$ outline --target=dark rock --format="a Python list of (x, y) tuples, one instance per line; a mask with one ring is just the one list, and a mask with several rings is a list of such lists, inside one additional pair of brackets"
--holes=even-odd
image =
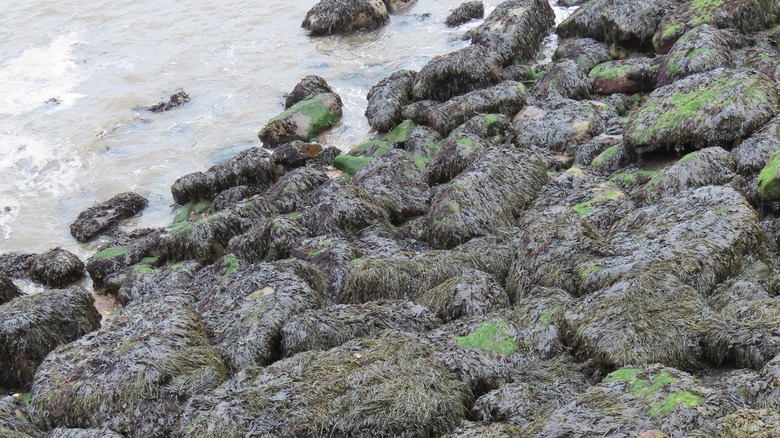
[(322, 151), (322, 147), (319, 143), (309, 142), (309, 143), (296, 140), (277, 147), (273, 152), (273, 161), (289, 169), (300, 167), (304, 165), (309, 161), (316, 158)]
[(131, 217), (139, 213), (147, 205), (148, 201), (140, 195), (130, 192), (126, 192), (117, 195), (106, 201), (92, 207), (80, 213), (74, 223), (70, 225), (71, 234), (80, 242), (87, 242), (113, 226), (123, 219)]
[(317, 189), (312, 195), (312, 207), (303, 212), (300, 220), (302, 224), (312, 232), (315, 237), (327, 234), (342, 235), (350, 235), (374, 224), (388, 223), (389, 219), (388, 212), (371, 201), (370, 195), (360, 188), (350, 184), (341, 178), (330, 180)]
[(444, 136), (479, 113), (502, 114), (512, 116), (525, 106), (526, 100), (526, 87), (517, 82), (507, 81), (485, 89), (470, 92), (466, 94), (452, 98), (438, 107), (430, 113), (429, 122), (430, 126)]
[(196, 172), (178, 178), (172, 186), (171, 190), (174, 200), (179, 204), (184, 204), (189, 201), (210, 200), (221, 192), (230, 188), (243, 185), (256, 186), (262, 189), (271, 185), (282, 175), (283, 169), (277, 165), (276, 157), (258, 147), (246, 150), (227, 162), (212, 167), (205, 172)]
[(359, 253), (353, 244), (343, 238), (332, 236), (320, 236), (314, 238), (301, 240), (291, 251), (291, 256), (310, 263), (319, 269), (327, 275), (326, 299), (331, 303), (336, 302), (336, 297), (341, 290), (344, 278), (352, 267), (362, 262)]
[(439, 143), (443, 140), (440, 134), (430, 128), (423, 126), (416, 126), (410, 133), (405, 144), (405, 150), (415, 156), (428, 159), (429, 161), (437, 152)]
[(423, 100), (421, 101), (415, 102), (408, 105), (404, 108), (403, 116), (407, 119), (411, 120), (415, 123), (421, 125), (427, 125), (433, 113), (441, 104), (440, 102), (431, 100)]
[(646, 58), (631, 58), (623, 60), (605, 62), (598, 65), (591, 70), (588, 75), (591, 79), (593, 91), (600, 94), (627, 93), (634, 93), (655, 90), (658, 76), (659, 76), (659, 67), (656, 61)]
[(323, 184), (328, 181), (328, 177), (323, 170), (311, 167), (299, 168), (287, 173), (265, 192), (265, 196), (276, 208), (281, 214), (289, 214), (297, 211), (301, 211), (310, 205), (311, 196), (314, 191)]
[(517, 134), (517, 144), (524, 147), (535, 147), (557, 152), (575, 152), (580, 145), (585, 143), (605, 129), (604, 119), (605, 113), (603, 106), (591, 101), (584, 101), (562, 100), (553, 106), (544, 109), (534, 106), (529, 106), (518, 112), (513, 121), (513, 126)]
[(231, 239), (226, 250), (228, 254), (234, 254), (240, 259), (250, 262), (271, 261), (289, 258), (292, 248), (296, 246), (299, 240), (308, 237), (308, 233), (297, 221), (298, 213), (294, 213), (284, 216), (276, 216), (259, 225), (255, 226), (246, 232)]
[[(756, 370), (760, 370), (780, 353), (780, 339), (773, 328), (780, 317), (780, 302), (776, 298), (758, 299), (749, 299), (743, 298), (732, 301), (712, 317), (707, 328), (706, 339), (707, 356), (716, 364), (727, 363)], [(776, 396), (775, 407), (780, 403), (780, 397)], [(773, 367), (777, 367), (776, 360)]]
[(755, 132), (736, 147), (732, 149), (730, 153), (735, 159), (737, 172), (747, 177), (753, 177), (759, 172), (768, 164), (773, 153), (780, 149), (780, 118), (774, 118), (762, 128)]
[(9, 252), (0, 254), (0, 272), (4, 273), (11, 278), (23, 278), (27, 276), (27, 272), (38, 256), (35, 254), (21, 254), (14, 252)]
[(484, 3), (480, 0), (476, 0), (472, 1), (468, 1), (463, 3), (450, 13), (450, 15), (446, 18), (445, 23), (447, 26), (454, 27), (475, 19), (480, 19), (484, 17)]
[(450, 133), (449, 137), (457, 137), (465, 135), (473, 135), (497, 145), (506, 145), (514, 143), (516, 135), (511, 123), (511, 118), (503, 114), (481, 114), (473, 117)]
[(315, 36), (350, 33), (360, 30), (372, 30), (384, 26), (389, 20), (388, 8), (383, 0), (320, 0), (306, 15), (301, 27), (309, 30), (309, 36)]
[(147, 108), (150, 112), (160, 112), (167, 111), (182, 105), (190, 101), (190, 96), (184, 91), (182, 90), (170, 96), (168, 101), (161, 102), (157, 104)]
[(84, 277), (84, 273), (85, 267), (82, 261), (74, 254), (61, 248), (57, 247), (37, 256), (29, 267), (29, 274), (31, 279), (47, 286), (56, 287), (62, 287), (74, 282)]
[(60, 345), (73, 341), (100, 326), (100, 315), (93, 306), (94, 298), (82, 287), (65, 290), (52, 290), (16, 298), (0, 307), (0, 320), (2, 324), (0, 332), (0, 385), (9, 388), (29, 388), (36, 370), (48, 353)]
[[(301, 101), (269, 120), (265, 126), (259, 131), (258, 136), (263, 143), (265, 147), (272, 148), (294, 140), (309, 141), (321, 133), (329, 129), (341, 119), (343, 105), (339, 94), (332, 93), (321, 93), (309, 99)], [(344, 0), (357, 2), (366, 1), (380, 1), (378, 0)]]
[(156, 267), (143, 263), (137, 264), (129, 268), (125, 273), (125, 277), (120, 287), (114, 294), (117, 301), (125, 307), (151, 301), (172, 293), (177, 293), (182, 290), (187, 290), (195, 277), (195, 273), (203, 266), (199, 262), (189, 261)]
[(450, 279), (424, 292), (415, 299), (415, 301), (426, 306), (435, 312), (440, 318), (446, 322), (466, 316), (482, 315), (494, 310), (509, 307), (509, 298), (506, 292), (493, 276), (487, 273), (476, 270)]
[(4, 304), (10, 301), (15, 298), (22, 296), (22, 292), (20, 290), (6, 274), (0, 271), (0, 305)]
[(415, 101), (429, 99), (440, 101), (445, 101), (459, 95), (493, 85), (501, 81), (501, 65), (490, 52), (489, 50), (479, 45), (471, 45), (445, 55), (436, 57), (425, 65), (417, 75), (412, 92)]
[(89, 258), (86, 264), (86, 269), (93, 282), (93, 287), (98, 291), (104, 291), (115, 294), (119, 285), (123, 281), (118, 278), (127, 267), (145, 261), (158, 261), (160, 242), (164, 229), (140, 229), (119, 238), (110, 244), (103, 247)]
[(182, 402), (196, 394), (207, 392), (221, 383), (226, 377), (226, 370), (217, 350), (209, 346), (206, 330), (200, 319), (191, 309), (194, 299), (185, 294), (162, 297), (144, 304), (125, 309), (100, 330), (59, 348), (47, 356), (36, 374), (32, 389), (30, 407), (37, 424), (44, 429), (56, 427), (89, 428), (109, 428), (124, 436), (147, 437), (169, 435), (178, 421)]
[(473, 162), (492, 145), (481, 138), (466, 134), (457, 135), (454, 132), (440, 143), (436, 154), (427, 169), (428, 181), (431, 185), (444, 183), (448, 182), (458, 175)]
[(674, 81), (692, 74), (701, 73), (719, 68), (729, 67), (732, 60), (730, 42), (733, 38), (730, 32), (716, 29), (708, 25), (703, 25), (695, 28), (677, 40), (670, 50), (667, 56), (661, 59), (658, 74), (658, 86), (670, 85)]
[(400, 70), (382, 80), (371, 88), (367, 96), (368, 103), (365, 114), (370, 126), (380, 132), (388, 131), (403, 121), (403, 111), (406, 105), (412, 101), (412, 88), (418, 73), (408, 70)]
[(557, 98), (572, 99), (585, 99), (589, 97), (590, 93), (590, 81), (586, 73), (572, 60), (565, 59), (560, 61), (555, 61), (537, 83), (533, 89), (533, 94), (543, 100), (548, 100)]
[(288, 109), (298, 103), (312, 98), (322, 93), (330, 93), (333, 91), (327, 83), (322, 77), (315, 75), (307, 75), (293, 88), (293, 91), (285, 96), (285, 109)]
[(403, 12), (408, 10), (412, 8), (417, 2), (417, 0), (383, 0), (388, 10), (391, 14)]
[(26, 404), (20, 398), (9, 396), (0, 397), (0, 435), (7, 438), (40, 438), (44, 433), (38, 429), (33, 423), (28, 412)]
[(709, 185), (726, 185), (735, 178), (735, 162), (728, 152), (718, 147), (712, 147), (689, 153), (672, 165), (666, 168), (649, 182), (645, 189), (648, 199), (652, 201), (665, 197), (673, 196), (687, 189), (701, 187)]
[(604, 44), (591, 38), (568, 38), (560, 41), (553, 55), (553, 60), (571, 59), (582, 71), (587, 73), (597, 65), (612, 59), (609, 52)]
[(213, 210), (216, 211), (222, 210), (230, 206), (238, 203), (259, 193), (258, 188), (244, 185), (240, 185), (238, 186), (232, 187), (222, 191), (214, 197), (213, 204)]

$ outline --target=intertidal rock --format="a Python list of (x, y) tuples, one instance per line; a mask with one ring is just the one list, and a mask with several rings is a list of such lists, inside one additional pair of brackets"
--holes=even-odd
[(553, 60), (556, 61), (564, 59), (571, 59), (584, 72), (588, 72), (597, 65), (612, 59), (605, 44), (590, 38), (567, 38), (561, 40), (553, 55)]
[(446, 18), (445, 23), (451, 27), (455, 27), (475, 19), (480, 19), (484, 17), (484, 3), (480, 0), (476, 0), (472, 1), (468, 1), (463, 3), (450, 13), (450, 15)]
[(64, 249), (57, 247), (35, 257), (30, 264), (28, 271), (31, 279), (47, 286), (56, 287), (62, 287), (72, 283), (84, 277), (84, 271), (85, 267), (82, 261), (74, 254)]
[(481, 138), (470, 135), (457, 135), (453, 133), (440, 143), (438, 149), (427, 170), (427, 176), (429, 184), (436, 184), (447, 183), (458, 175), (492, 145)]
[(329, 129), (341, 119), (343, 106), (340, 96), (335, 93), (331, 92), (318, 94), (306, 100), (302, 100), (278, 115), (269, 120), (265, 126), (259, 131), (258, 136), (267, 148), (273, 148), (293, 140), (310, 141), (321, 133)]
[(0, 271), (0, 305), (4, 304), (10, 301), (15, 298), (22, 296), (22, 292), (20, 290), (6, 274)]
[(293, 91), (285, 96), (285, 109), (289, 109), (296, 104), (302, 101), (310, 99), (322, 93), (329, 93), (333, 91), (324, 78), (316, 75), (307, 75), (293, 88)]
[(525, 106), (527, 95), (525, 86), (520, 83), (512, 81), (506, 81), (487, 88), (470, 92), (450, 99), (433, 110), (430, 114), (428, 122), (430, 126), (444, 136), (476, 115), (488, 113), (493, 114), (503, 114), (511, 117)]
[(412, 99), (412, 88), (418, 73), (408, 70), (400, 70), (382, 80), (371, 88), (367, 96), (368, 103), (365, 114), (370, 126), (380, 132), (388, 131), (403, 121), (403, 111), (405, 107)]
[(372, 30), (384, 26), (389, 20), (388, 8), (383, 0), (320, 0), (306, 15), (301, 27), (308, 29), (310, 36), (317, 36), (349, 33), (361, 30)]
[(106, 201), (92, 207), (80, 213), (74, 223), (70, 225), (71, 234), (80, 242), (85, 242), (90, 240), (112, 227), (122, 220), (133, 216), (137, 214), (147, 205), (148, 201), (140, 195), (130, 192), (126, 192), (117, 195)]
[(148, 107), (147, 109), (152, 112), (160, 112), (167, 111), (182, 105), (190, 101), (190, 97), (189, 94), (182, 90), (176, 93), (171, 95), (168, 101), (164, 101), (152, 106)]
[(445, 101), (459, 95), (493, 85), (501, 81), (501, 64), (489, 50), (479, 45), (471, 45), (445, 55), (435, 57), (424, 66), (417, 75), (412, 91), (414, 100), (419, 101), (429, 99), (440, 101)]
[(667, 56), (662, 59), (659, 65), (658, 78), (658, 86), (668, 85), (677, 80), (692, 74), (701, 73), (719, 68), (730, 67), (732, 59), (730, 43), (734, 40), (733, 36), (730, 32), (716, 29), (706, 24), (697, 27), (680, 37), (670, 50)]

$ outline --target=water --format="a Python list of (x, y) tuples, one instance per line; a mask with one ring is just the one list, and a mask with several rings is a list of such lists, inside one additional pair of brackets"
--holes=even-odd
[[(102, 241), (79, 245), (69, 234), (69, 225), (79, 212), (122, 191), (135, 191), (151, 200), (143, 214), (127, 227), (166, 225), (174, 215), (169, 186), (181, 175), (204, 170), (237, 150), (259, 144), (256, 134), (266, 121), (281, 111), (284, 97), (305, 74), (322, 75), (345, 103), (343, 120), (319, 141), (345, 150), (372, 135), (363, 114), (369, 88), (398, 69), (419, 69), (433, 57), (465, 46), (462, 35), (476, 23), (450, 30), (442, 22), (461, 1), (422, 0), (406, 14), (392, 16), (389, 25), (377, 31), (342, 37), (309, 38), (299, 24), (316, 1), (219, 1), (215, 0), (110, 2), (78, 0), (71, 2), (4, 0), (0, 8), (4, 21), (0, 35), (0, 251), (42, 252), (59, 245), (85, 259)], [(168, 112), (155, 114), (137, 109), (158, 103), (182, 88), (193, 98), (187, 105)], [(573, 9), (555, 8), (558, 23)], [(545, 42), (548, 52), (555, 44), (554, 35)], [(498, 2), (485, 2), (488, 14)]]

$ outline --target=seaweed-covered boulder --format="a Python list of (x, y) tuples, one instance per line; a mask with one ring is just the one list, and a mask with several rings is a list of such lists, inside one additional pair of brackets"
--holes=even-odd
[(441, 135), (437, 132), (430, 128), (425, 126), (416, 126), (409, 134), (405, 143), (404, 148), (408, 152), (420, 159), (422, 164), (426, 164), (430, 163), (430, 159), (437, 153), (438, 146), (442, 139)]
[(27, 276), (27, 272), (32, 264), (38, 256), (35, 254), (8, 252), (0, 254), (0, 272), (4, 273), (11, 278), (23, 278)]
[(370, 337), (384, 330), (390, 329), (406, 332), (419, 333), (429, 331), (442, 323), (433, 312), (422, 306), (410, 302), (392, 301), (390, 302), (372, 302), (356, 305), (337, 305), (321, 309), (307, 311), (290, 319), (282, 328), (282, 347), (284, 356), (289, 357), (301, 352), (313, 350), (326, 350), (341, 345), (350, 340), (362, 337)]
[(365, 114), (370, 126), (380, 132), (388, 131), (403, 121), (403, 111), (405, 107), (412, 99), (412, 88), (418, 73), (410, 70), (400, 70), (383, 79), (369, 90), (367, 97), (368, 102)]
[(285, 96), (285, 109), (288, 109), (297, 103), (314, 97), (322, 93), (329, 93), (333, 91), (327, 83), (324, 78), (316, 75), (306, 75), (293, 89), (293, 91)]
[(480, 114), (472, 117), (468, 121), (452, 131), (448, 137), (457, 137), (465, 135), (472, 135), (480, 138), (497, 145), (506, 145), (514, 143), (516, 135), (511, 123), (511, 118), (503, 114)]
[(606, 45), (591, 38), (567, 38), (560, 41), (552, 57), (554, 61), (565, 59), (569, 59), (573, 60), (579, 69), (584, 72), (589, 72), (597, 65), (612, 59), (607, 49)]
[[(309, 99), (301, 101), (269, 120), (265, 126), (259, 131), (258, 136), (266, 147), (272, 148), (284, 143), (295, 140), (308, 141), (335, 125), (341, 119), (343, 106), (340, 96), (336, 93), (321, 93)], [(381, 0), (371, 0), (371, 1), (381, 3)], [(353, 0), (360, 3), (362, 0)]]
[(169, 101), (163, 101), (151, 106), (145, 109), (149, 111), (157, 113), (158, 112), (162, 112), (170, 110), (180, 106), (190, 101), (190, 97), (188, 93), (183, 90), (181, 90), (169, 96)]
[(472, 43), (484, 47), (490, 52), (497, 57), (502, 66), (527, 61), (535, 57), (543, 39), (554, 25), (554, 13), (548, 1), (544, 0), (508, 0), (499, 4), (478, 27), (469, 31), (467, 35), (471, 38)]
[(137, 214), (147, 205), (148, 201), (138, 194), (131, 192), (126, 192), (117, 195), (106, 201), (92, 207), (80, 213), (74, 223), (70, 225), (70, 231), (74, 238), (82, 243), (90, 240), (116, 224), (123, 219), (131, 217)]
[(128, 266), (144, 262), (160, 261), (155, 255), (160, 245), (160, 240), (164, 229), (139, 229), (121, 237), (109, 244), (102, 247), (87, 260), (86, 269), (93, 283), (93, 287), (96, 291), (114, 293), (123, 281), (123, 273)]
[[(259, 193), (258, 189), (245, 185), (240, 185), (238, 186), (232, 187), (222, 191), (213, 198), (212, 207), (214, 211), (221, 210)], [(192, 202), (184, 205), (185, 209), (188, 204), (192, 206)]]
[(310, 263), (327, 275), (326, 299), (328, 303), (336, 302), (336, 297), (341, 289), (345, 277), (353, 265), (357, 265), (366, 260), (360, 260), (360, 254), (352, 243), (342, 237), (324, 235), (312, 238), (300, 240), (296, 246), (291, 249), (291, 256)]
[(323, 290), (314, 290), (292, 269), (268, 263), (262, 263), (245, 265), (231, 254), (222, 261), (223, 272), (214, 286), (203, 292), (199, 298), (198, 310), (212, 334), (212, 344), (216, 345), (232, 369), (237, 370), (256, 365), (267, 365), (281, 356), (280, 342), (282, 326), (292, 317), (310, 309), (321, 307), (323, 303)]
[(271, 261), (289, 258), (292, 248), (296, 246), (298, 241), (309, 236), (306, 229), (299, 224), (296, 219), (300, 213), (294, 213), (284, 216), (274, 216), (263, 223), (255, 226), (246, 232), (231, 239), (225, 252), (236, 255), (240, 259), (250, 262)]
[(472, 1), (468, 1), (463, 3), (450, 13), (445, 21), (446, 26), (455, 27), (472, 20), (484, 18), (484, 3), (480, 0), (476, 0)]
[(107, 428), (97, 429), (57, 428), (56, 428), (45, 434), (44, 438), (121, 438), (123, 436)]
[(476, 270), (450, 279), (424, 292), (414, 299), (415, 301), (428, 307), (446, 322), (466, 316), (471, 316), (483, 314), (510, 306), (509, 298), (505, 290), (491, 274)]
[(272, 203), (279, 213), (288, 214), (302, 210), (310, 204), (310, 200), (312, 193), (329, 179), (327, 175), (323, 170), (312, 167), (302, 167), (289, 172), (284, 175), (272, 186), (263, 195)]
[(495, 423), (485, 424), (469, 421), (463, 421), (451, 434), (442, 436), (442, 438), (483, 438), (487, 437), (492, 438), (511, 438), (521, 436), (521, 431), (518, 427), (505, 423)]
[(660, 54), (666, 54), (674, 43), (688, 31), (698, 26), (709, 24), (718, 28), (732, 28), (747, 32), (753, 32), (765, 29), (775, 24), (780, 10), (776, 2), (759, 0), (738, 0), (706, 1), (701, 0), (697, 1), (684, 2), (672, 13), (664, 17), (658, 27), (652, 40), (654, 51)]
[(766, 165), (761, 171), (758, 178), (758, 194), (761, 199), (765, 201), (775, 201), (780, 199), (780, 152), (776, 151), (770, 156)]
[(478, 45), (471, 45), (461, 49), (435, 58), (428, 62), (418, 73), (412, 90), (414, 101), (420, 101), (430, 99), (438, 101), (445, 101), (459, 95), (493, 85), (501, 81), (501, 65), (495, 58), (488, 49)]
[(17, 297), (23, 296), (21, 291), (6, 274), (0, 271), (0, 305), (4, 304), (8, 302)]
[(588, 74), (592, 82), (593, 91), (600, 94), (627, 93), (633, 93), (653, 90), (656, 86), (659, 68), (656, 62), (648, 58), (629, 58), (629, 59), (605, 62), (594, 67)]
[(388, 10), (391, 14), (403, 12), (408, 10), (412, 8), (417, 2), (417, 0), (383, 0)]
[(713, 316), (707, 329), (706, 346), (709, 358), (715, 363), (728, 363), (740, 367), (746, 367), (759, 370), (780, 353), (780, 339), (774, 329), (780, 320), (780, 301), (774, 298), (753, 300), (740, 299), (730, 302), (719, 312)]
[(510, 228), (514, 219), (535, 197), (540, 188), (546, 183), (547, 178), (545, 166), (538, 155), (529, 151), (511, 148), (494, 148), (487, 151), (454, 179), (440, 189), (431, 202), (430, 210), (423, 218), (419, 238), (430, 243), (438, 248), (452, 248), (473, 238), (495, 233), (497, 230)]
[(541, 108), (534, 106), (529, 106), (517, 113), (513, 120), (513, 126), (517, 134), (517, 144), (521, 146), (540, 148), (557, 152), (574, 152), (577, 147), (596, 135), (600, 134), (605, 128), (605, 115), (601, 105), (591, 101), (584, 101), (562, 100), (547, 108)]
[(780, 118), (775, 118), (761, 128), (730, 151), (736, 162), (736, 169), (738, 173), (747, 177), (752, 177), (763, 169), (769, 161), (773, 153), (780, 149)]
[(493, 146), (480, 138), (469, 135), (457, 135), (453, 133), (440, 143), (436, 153), (427, 169), (428, 181), (431, 185), (449, 182), (459, 174), (491, 146)]
[(479, 113), (505, 114), (511, 117), (526, 105), (526, 89), (520, 82), (506, 81), (491, 87), (470, 92), (461, 96), (454, 97), (436, 108), (429, 116), (429, 125), (444, 136)]
[(690, 31), (677, 40), (666, 57), (661, 58), (658, 74), (658, 86), (668, 85), (676, 80), (693, 74), (705, 72), (718, 68), (730, 67), (732, 59), (730, 43), (733, 38), (731, 34), (727, 31), (716, 29), (708, 25), (701, 25)]
[(697, 148), (716, 146), (728, 148), (765, 124), (777, 113), (780, 97), (773, 81), (761, 73), (743, 70), (717, 69), (712, 71), (689, 76), (670, 85), (655, 90), (645, 104), (631, 115), (624, 134), (624, 143), (630, 154), (641, 155), (657, 150), (673, 149), (679, 151), (692, 147)]
[(735, 178), (735, 162), (729, 153), (720, 147), (711, 147), (689, 153), (654, 177), (645, 188), (645, 193), (648, 199), (652, 201), (679, 193), (687, 189), (701, 187), (709, 185), (726, 185)]
[(305, 16), (302, 27), (308, 30), (311, 36), (316, 36), (348, 33), (360, 30), (372, 30), (383, 26), (389, 21), (389, 13), (384, 0), (320, 0)]
[(315, 159), (323, 150), (322, 146), (315, 142), (304, 142), (297, 140), (282, 145), (274, 149), (273, 153), (274, 161), (286, 169), (291, 169), (303, 166), (309, 161)]
[(4, 396), (0, 398), (0, 436), (7, 438), (37, 438), (42, 436), (43, 432), (34, 425), (33, 421), (30, 417), (26, 404), (19, 398), (11, 396)]
[(517, 329), (515, 337), (519, 349), (543, 360), (549, 360), (568, 350), (562, 331), (564, 319), (563, 318), (564, 312), (573, 300), (572, 296), (563, 290), (557, 288), (535, 287), (522, 297), (516, 298), (514, 302), (514, 311), (510, 319)]
[(257, 146), (242, 152), (227, 162), (214, 166), (204, 172), (196, 172), (178, 178), (170, 188), (174, 199), (179, 204), (184, 204), (190, 201), (211, 200), (219, 193), (230, 188), (241, 185), (258, 186), (263, 189), (274, 183), (283, 174), (283, 169), (277, 166), (276, 160), (267, 152)]
[(717, 393), (703, 385), (693, 376), (675, 369), (655, 366), (618, 369), (603, 379), (601, 383), (590, 388), (569, 403), (552, 412), (537, 430), (538, 436), (548, 437), (571, 436), (592, 438), (606, 436), (636, 437), (645, 432), (654, 430), (677, 437), (696, 430), (720, 417), (722, 412)]
[(590, 81), (586, 73), (573, 60), (565, 59), (553, 63), (544, 74), (544, 75), (536, 84), (533, 89), (533, 94), (543, 101), (559, 98), (572, 99), (585, 99), (589, 97), (590, 93)]
[(611, 45), (617, 45), (645, 50), (651, 48), (653, 36), (663, 17), (676, 8), (678, 4), (675, 0), (600, 0), (587, 2), (558, 26), (557, 32), (562, 38), (577, 37), (593, 38)]
[(780, 413), (775, 409), (740, 409), (730, 414), (718, 419), (713, 423), (705, 426), (686, 435), (692, 438), (707, 438), (715, 436), (726, 438), (768, 438), (780, 435)]
[(389, 215), (385, 209), (371, 201), (371, 196), (364, 190), (340, 178), (330, 180), (315, 191), (312, 195), (312, 202), (313, 206), (304, 211), (300, 219), (301, 223), (312, 232), (314, 236), (329, 234), (350, 234), (361, 230), (373, 224), (389, 223)]
[(56, 287), (62, 287), (74, 282), (84, 277), (85, 271), (85, 267), (82, 261), (74, 254), (64, 249), (57, 247), (35, 257), (29, 266), (29, 275), (31, 279), (47, 286)]
[(190, 286), (198, 269), (203, 266), (197, 261), (187, 261), (156, 267), (144, 262), (134, 265), (125, 271), (122, 282), (116, 291), (111, 291), (117, 301), (125, 307), (154, 300), (164, 295), (175, 294), (182, 290), (187, 290)]
[(36, 369), (50, 351), (59, 345), (72, 341), (100, 327), (101, 316), (94, 307), (94, 298), (83, 288), (74, 288), (66, 290), (51, 290), (17, 298), (0, 307), (0, 385), (9, 388), (28, 388), (31, 383)]
[(209, 346), (206, 330), (200, 319), (192, 310), (193, 297), (185, 294), (162, 297), (144, 304), (125, 309), (100, 330), (60, 347), (49, 355), (39, 368), (32, 386), (30, 408), (36, 423), (45, 430), (55, 427), (90, 428), (108, 428), (125, 436), (148, 437), (169, 435), (177, 423), (183, 401), (194, 395), (208, 391), (220, 384), (226, 378), (226, 370), (217, 350)]
[(334, 436), (419, 437), (438, 436), (455, 428), (466, 414), (466, 404), (471, 400), (471, 391), (435, 359), (433, 349), (424, 343), (398, 332), (386, 331), (373, 338), (360, 338), (326, 352), (304, 352), (262, 368), (248, 368), (210, 394), (193, 398), (187, 406), (180, 433), (183, 437), (198, 437), (223, 436), (227, 430), (235, 437), (249, 433), (271, 436)]

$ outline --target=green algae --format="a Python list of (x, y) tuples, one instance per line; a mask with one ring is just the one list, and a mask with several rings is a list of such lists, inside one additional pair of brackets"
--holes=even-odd
[(286, 215), (286, 217), (293, 220), (297, 220), (303, 214), (300, 212), (293, 212)]
[(411, 132), (417, 125), (411, 120), (404, 120), (404, 121), (388, 132), (377, 136), (375, 140), (380, 140), (395, 143), (405, 143), (408, 137)]
[(223, 263), (225, 267), (225, 272), (219, 277), (223, 280), (227, 278), (238, 270), (240, 266), (239, 260), (236, 256), (232, 254), (227, 254), (223, 259)]
[(768, 163), (761, 171), (758, 176), (759, 194), (762, 199), (772, 200), (780, 198), (780, 151), (777, 151), (772, 154)]
[(335, 168), (340, 170), (353, 177), (358, 171), (372, 160), (372, 157), (358, 157), (350, 155), (340, 155), (335, 157), (332, 164)]
[(114, 247), (110, 247), (102, 250), (96, 253), (92, 257), (92, 259), (95, 260), (117, 257), (126, 254), (128, 250), (126, 246), (116, 246)]
[(313, 98), (301, 101), (269, 120), (268, 125), (270, 125), (274, 122), (287, 119), (299, 114), (306, 116), (309, 120), (309, 125), (305, 134), (298, 139), (303, 140), (308, 140), (336, 124), (340, 120), (341, 115), (332, 111), (326, 100), (331, 97), (324, 93)]
[[(613, 372), (603, 379), (603, 383), (622, 382), (628, 385), (629, 391), (632, 395), (645, 398), (649, 400), (655, 397), (658, 392), (668, 385), (672, 385), (677, 383), (677, 379), (668, 372), (664, 371), (654, 375), (651, 382), (638, 378), (642, 370), (635, 368), (623, 368)], [(700, 405), (705, 401), (704, 397), (695, 394), (688, 391), (677, 391), (667, 394), (662, 400), (655, 402), (650, 405), (649, 414), (653, 418), (671, 413), (678, 406), (683, 405), (687, 407), (695, 407)]]
[(689, 407), (695, 407), (701, 405), (705, 400), (704, 398), (688, 391), (680, 391), (668, 395), (663, 401), (652, 405), (649, 412), (651, 417), (657, 417), (671, 413), (677, 406), (682, 405)]
[(156, 269), (146, 264), (141, 264), (133, 266), (133, 271), (140, 274), (145, 275), (149, 275), (154, 274), (158, 271)]
[(500, 355), (507, 356), (514, 354), (517, 350), (517, 343), (507, 334), (508, 326), (505, 321), (499, 321), (497, 322), (486, 322), (481, 324), (478, 328), (468, 335), (462, 337), (456, 336), (454, 338), (459, 348), (472, 349), (496, 353)]
[(579, 273), (581, 280), (585, 281), (591, 275), (597, 272), (601, 269), (600, 267), (596, 265), (592, 265)]
[(619, 150), (619, 145), (613, 145), (605, 150), (592, 160), (591, 165), (593, 167), (602, 167), (611, 161), (617, 154)]
[(607, 79), (615, 79), (624, 74), (631, 68), (631, 65), (619, 65), (615, 66), (615, 62), (609, 61), (604, 63), (600, 64), (595, 67), (589, 72), (588, 76), (592, 78), (596, 76), (600, 78)]

